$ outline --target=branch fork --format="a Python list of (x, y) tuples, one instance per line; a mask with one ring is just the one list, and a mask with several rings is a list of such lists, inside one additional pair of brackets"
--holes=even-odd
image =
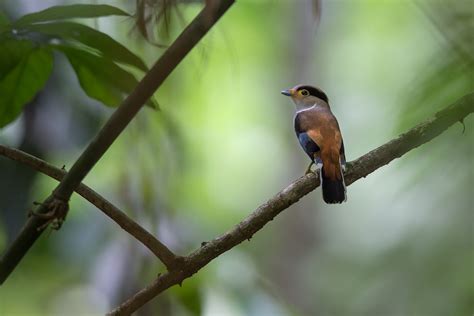
[[(174, 42), (163, 54), (146, 74), (131, 93), (122, 103), (72, 166), (68, 173), (63, 173), (59, 184), (52, 195), (48, 197), (38, 209), (35, 216), (30, 217), (18, 236), (4, 254), (0, 261), (0, 285), (4, 281), (18, 264), (49, 224), (54, 223), (56, 229), (60, 227), (67, 211), (67, 204), (60, 201), (67, 201), (76, 189), (81, 186), (82, 181), (138, 112), (169, 75), (236, 0), (217, 0), (209, 3), (183, 31)], [(140, 241), (144, 242), (162, 261), (171, 270), (180, 259), (152, 235), (112, 207), (115, 218), (121, 227), (131, 224), (128, 228), (136, 233)], [(46, 214), (49, 219), (40, 218), (40, 214)], [(58, 201), (55, 196), (62, 197)]]

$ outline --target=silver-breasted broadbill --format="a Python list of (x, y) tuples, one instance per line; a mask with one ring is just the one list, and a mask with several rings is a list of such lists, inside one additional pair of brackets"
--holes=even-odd
[(311, 173), (311, 165), (316, 164), (320, 176), (323, 198), (326, 203), (341, 203), (347, 200), (346, 189), (343, 172), (346, 164), (344, 146), (342, 137), (338, 122), (331, 111), (327, 95), (321, 90), (315, 87), (308, 85), (298, 85), (290, 89), (284, 90), (281, 93), (287, 96), (291, 97), (296, 107), (296, 113), (294, 119), (294, 126), (297, 137), (302, 148), (311, 159), (311, 163), (306, 171)]

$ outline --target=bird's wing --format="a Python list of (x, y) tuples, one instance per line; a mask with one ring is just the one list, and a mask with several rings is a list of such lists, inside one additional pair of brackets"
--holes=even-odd
[(298, 135), (298, 139), (300, 144), (303, 149), (313, 161), (316, 159), (316, 163), (320, 163), (319, 156), (318, 156), (320, 149), (319, 147), (311, 138), (306, 132), (303, 132)]
[[(301, 113), (298, 113), (295, 117), (294, 122), (295, 132), (299, 141), (300, 145), (310, 158), (311, 160), (315, 160), (315, 155), (319, 154), (320, 148), (314, 140), (307, 132), (304, 128), (301, 123)], [(316, 163), (320, 163), (320, 162), (317, 156), (316, 159), (317, 159)]]
[(341, 158), (342, 138), (337, 121), (333, 114), (328, 110), (307, 110), (298, 114), (300, 129), (305, 132), (308, 136), (320, 149), (320, 156), (323, 164), (323, 168), (326, 176), (332, 180), (340, 179), (342, 175), (340, 170), (342, 161)]

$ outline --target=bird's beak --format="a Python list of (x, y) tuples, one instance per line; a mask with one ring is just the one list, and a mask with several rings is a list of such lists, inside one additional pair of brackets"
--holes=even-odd
[(291, 90), (293, 89), (285, 89), (287, 90), (283, 90), (280, 92), (284, 95), (288, 96), (292, 96), (293, 91)]

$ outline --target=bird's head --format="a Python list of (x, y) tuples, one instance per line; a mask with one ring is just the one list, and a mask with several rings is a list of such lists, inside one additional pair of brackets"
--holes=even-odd
[(297, 85), (295, 87), (281, 91), (282, 94), (291, 97), (296, 106), (298, 110), (310, 107), (317, 103), (319, 104), (328, 105), (328, 99), (326, 94), (320, 89), (313, 86), (307, 85)]

